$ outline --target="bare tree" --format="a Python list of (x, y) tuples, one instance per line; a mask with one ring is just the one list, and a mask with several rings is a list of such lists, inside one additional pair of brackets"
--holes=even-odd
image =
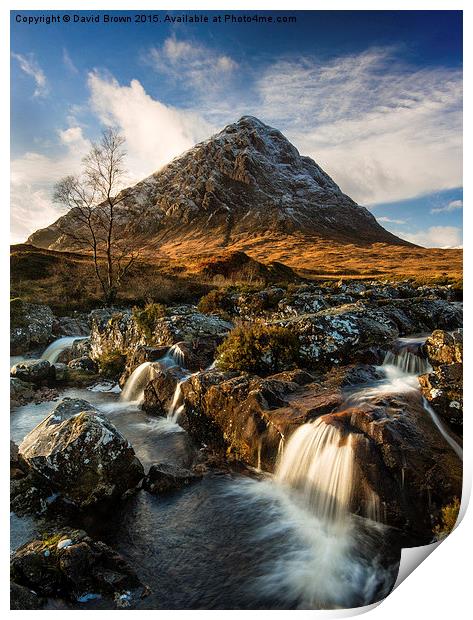
[(139, 251), (133, 243), (133, 238), (123, 233), (123, 225), (119, 235), (120, 221), (120, 206), (126, 198), (126, 192), (120, 191), (126, 172), (124, 165), (126, 153), (124, 147), (125, 139), (114, 128), (107, 128), (102, 133), (100, 141), (92, 144), (92, 148), (82, 161), (82, 172), (80, 176), (68, 176), (60, 180), (55, 187), (53, 200), (68, 210), (67, 216), (59, 221), (62, 233), (71, 240), (74, 249), (82, 249), (92, 254), (94, 273), (103, 292), (105, 302), (109, 305), (114, 302), (124, 277), (139, 255)]

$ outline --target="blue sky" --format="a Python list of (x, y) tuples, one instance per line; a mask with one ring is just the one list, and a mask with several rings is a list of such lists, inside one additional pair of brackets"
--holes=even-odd
[[(11, 13), (12, 183), (12, 241), (23, 241), (32, 231), (53, 221), (60, 214), (51, 202), (51, 188), (59, 177), (78, 170), (81, 158), (104, 124), (118, 125), (126, 137), (129, 155), (129, 183), (143, 178), (195, 143), (245, 114), (252, 114), (283, 131), (302, 153), (313, 157), (353, 199), (369, 208), (386, 228), (421, 245), (443, 247), (460, 246), (462, 221), (462, 25), (460, 12), (372, 11), (279, 13), (298, 17), (295, 24), (233, 24), (211, 23), (215, 13), (207, 12), (209, 24), (143, 24), (69, 23), (28, 25), (16, 22), (17, 16), (42, 16), (44, 11), (19, 11)], [(101, 16), (102, 12), (75, 12), (82, 16)], [(262, 15), (278, 16), (276, 12), (258, 12)]]

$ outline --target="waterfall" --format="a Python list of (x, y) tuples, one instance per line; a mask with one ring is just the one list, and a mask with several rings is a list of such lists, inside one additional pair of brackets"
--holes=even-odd
[(453, 439), (427, 400), (423, 396), (423, 404), (424, 408), (429, 414), (434, 423), (448, 444), (449, 444), (460, 459), (463, 460), (463, 451), (459, 444)]
[(41, 356), (41, 359), (49, 361), (51, 364), (56, 362), (61, 352), (67, 348), (71, 347), (74, 342), (78, 340), (82, 340), (88, 338), (81, 336), (69, 336), (60, 338), (51, 343), (45, 350)]
[(156, 375), (156, 371), (152, 362), (145, 362), (137, 367), (129, 377), (126, 382), (120, 396), (120, 400), (130, 402), (142, 403), (144, 396), (144, 391), (146, 386)]
[(383, 366), (394, 366), (406, 374), (420, 375), (429, 372), (431, 369), (429, 362), (425, 359), (414, 353), (408, 350), (408, 348), (404, 348), (398, 352), (388, 352), (385, 357), (383, 364)]
[(179, 345), (181, 343), (177, 343), (172, 346), (169, 350), (168, 355), (176, 364), (182, 368), (184, 368), (185, 360), (185, 353), (181, 349)]
[(180, 415), (184, 408), (183, 395), (182, 391), (182, 387), (183, 382), (187, 380), (187, 376), (177, 383), (173, 397), (168, 409), (167, 417), (171, 422), (177, 423)]
[(302, 492), (309, 508), (323, 521), (338, 523), (344, 519), (349, 511), (353, 488), (354, 470), (354, 456), (352, 444), (352, 435), (344, 437), (338, 429), (319, 418), (298, 428), (290, 438), (277, 465), (275, 477), (277, 481)]

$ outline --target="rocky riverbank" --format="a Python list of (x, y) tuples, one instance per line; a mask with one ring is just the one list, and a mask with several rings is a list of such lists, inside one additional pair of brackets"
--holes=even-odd
[[(15, 551), (12, 562), (12, 604), (18, 608), (38, 608), (60, 599), (66, 606), (97, 605), (141, 607), (147, 579), (93, 534), (104, 515), (121, 514), (146, 495), (151, 503), (165, 497), (170, 506), (206, 487), (205, 478), (251, 476), (256, 482), (272, 473), (291, 494), (307, 493), (308, 478), (288, 481), (281, 474), (281, 466), (296, 441), (304, 448), (309, 469), (311, 450), (326, 462), (325, 448), (309, 448), (327, 432), (332, 446), (349, 460), (350, 482), (338, 480), (333, 501), (343, 502), (343, 514), (359, 516), (363, 522), (377, 521), (389, 530), (394, 556), (401, 545), (420, 545), (432, 540), (443, 509), (461, 495), (462, 373), (461, 304), (456, 290), (448, 286), (415, 286), (410, 282), (372, 282), (307, 283), (255, 290), (215, 289), (194, 306), (149, 304), (143, 308), (106, 308), (81, 316), (57, 319), (48, 308), (15, 302), (15, 322), (12, 328), (12, 353), (17, 357), (11, 371), (12, 424), (22, 419), (11, 452), (11, 509), (20, 519), (46, 520), (49, 538), (36, 538)], [(97, 569), (82, 579), (79, 567), (91, 556)], [(47, 415), (38, 420), (30, 408), (36, 402)], [(299, 435), (306, 430), (315, 432), (313, 439)], [(183, 457), (176, 462), (175, 441)], [(326, 467), (330, 477), (336, 464)], [(45, 351), (58, 337), (62, 340)]]

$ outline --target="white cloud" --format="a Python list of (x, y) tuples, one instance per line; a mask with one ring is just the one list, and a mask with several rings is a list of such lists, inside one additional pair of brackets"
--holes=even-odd
[(385, 216), (381, 217), (377, 217), (378, 222), (388, 223), (392, 223), (400, 225), (402, 224), (406, 224), (406, 220), (397, 219), (393, 219), (388, 217), (383, 217)]
[(155, 70), (177, 81), (182, 81), (198, 91), (210, 95), (209, 89), (223, 89), (226, 80), (238, 67), (238, 63), (228, 55), (222, 54), (199, 43), (189, 41), (179, 40), (173, 36), (166, 39), (160, 48), (154, 47), (150, 49), (145, 59)]
[(324, 62), (311, 58), (278, 61), (266, 69), (258, 84), (263, 118), (277, 124), (304, 154), (310, 155), (332, 176), (342, 189), (360, 203), (371, 204), (390, 202), (462, 185), (462, 136), (461, 115), (462, 81), (461, 71), (447, 68), (413, 69), (394, 62), (392, 50), (373, 49), (359, 54)]
[(463, 208), (463, 201), (461, 200), (456, 200), (449, 202), (446, 206), (442, 207), (436, 208), (431, 209), (430, 213), (435, 214), (445, 212), (451, 212)]
[(52, 203), (53, 186), (63, 176), (79, 171), (81, 160), (91, 144), (83, 138), (81, 128), (74, 127), (59, 132), (59, 136), (67, 151), (54, 157), (50, 157), (37, 153), (29, 152), (11, 161), (11, 235), (12, 243), (24, 242), (29, 235), (36, 230), (50, 224), (61, 215), (61, 210)]
[(102, 77), (97, 73), (90, 73), (88, 82), (91, 94), (91, 105), (103, 123), (118, 126), (125, 137), (128, 154), (127, 161), (132, 179), (139, 180), (157, 170), (173, 158), (192, 146), (198, 141), (207, 137), (214, 129), (196, 113), (183, 111), (167, 106), (148, 95), (138, 80), (132, 80), (129, 86), (121, 86), (115, 79)]
[(79, 72), (77, 68), (71, 58), (66, 48), (63, 48), (63, 62), (66, 67), (71, 73), (76, 74)]
[(426, 247), (451, 248), (456, 248), (461, 247), (462, 241), (462, 232), (459, 227), (449, 226), (434, 226), (425, 230), (421, 230), (414, 233), (408, 233), (397, 231), (392, 231), (397, 235), (406, 240), (421, 246)]
[(34, 97), (45, 97), (48, 93), (48, 88), (46, 76), (34, 57), (34, 55), (30, 54), (26, 56), (20, 54), (12, 53), (12, 56), (17, 60), (22, 71), (34, 79), (36, 86), (36, 88), (33, 94)]

